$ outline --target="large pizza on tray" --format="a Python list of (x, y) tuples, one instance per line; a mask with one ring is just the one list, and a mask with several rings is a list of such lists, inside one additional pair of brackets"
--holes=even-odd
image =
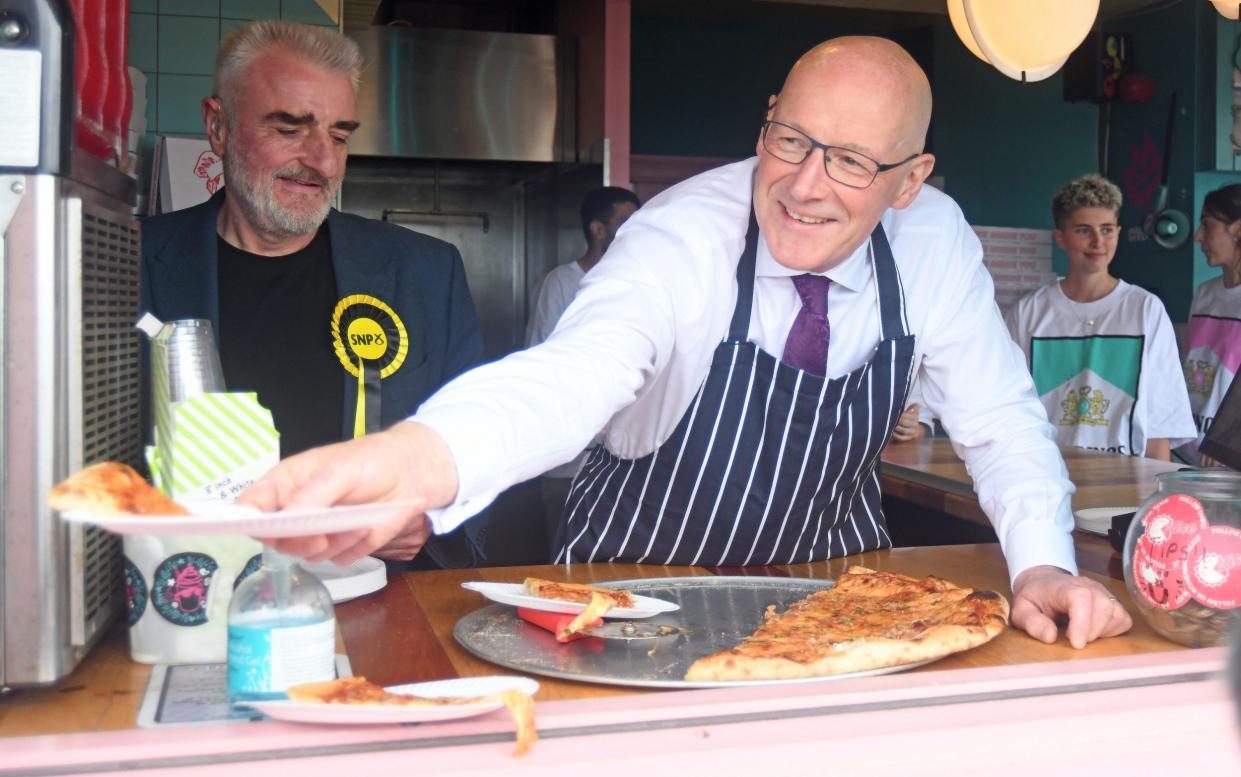
[(1009, 603), (999, 593), (964, 588), (934, 577), (918, 578), (854, 567), (838, 578), (832, 588), (813, 593), (778, 614), (769, 606), (763, 625), (735, 647), (699, 659), (691, 665), (684, 679), (697, 682), (794, 679), (849, 673), (932, 660), (986, 643), (1004, 631), (1008, 624)]

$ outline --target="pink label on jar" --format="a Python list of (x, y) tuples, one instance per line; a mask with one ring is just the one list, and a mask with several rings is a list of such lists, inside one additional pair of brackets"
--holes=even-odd
[(1220, 610), (1230, 610), (1241, 606), (1241, 530), (1230, 526), (1214, 526), (1196, 536), (1187, 549), (1184, 563), (1186, 586), (1193, 598), (1205, 606)]
[(1174, 494), (1161, 500), (1151, 507), (1143, 519), (1144, 532), (1138, 543), (1143, 539), (1148, 542), (1149, 562), (1157, 571), (1164, 572), (1181, 568), (1186, 549), (1195, 536), (1209, 527), (1202, 504), (1195, 498), (1182, 494)]
[(1183, 567), (1179, 566), (1171, 569), (1159, 568), (1152, 562), (1150, 554), (1151, 542), (1144, 536), (1139, 538), (1133, 554), (1133, 574), (1135, 586), (1142, 598), (1155, 607), (1166, 610), (1176, 610), (1188, 603), (1191, 596), (1183, 581)]

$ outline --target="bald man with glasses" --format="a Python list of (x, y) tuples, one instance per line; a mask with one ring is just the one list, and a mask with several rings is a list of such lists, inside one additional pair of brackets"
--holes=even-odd
[(290, 459), (247, 493), (244, 500), (263, 508), (377, 500), (418, 500), (397, 519), (369, 530), (276, 541), (278, 549), (317, 559), (350, 560), (393, 539), (449, 531), (507, 487), (567, 460), (600, 435), (570, 489), (554, 561), (742, 566), (817, 561), (891, 546), (880, 505), (878, 457), (897, 422), (915, 374), (925, 402), (949, 432), (973, 474), (980, 501), (996, 527), (1014, 585), (1013, 623), (1041, 641), (1055, 641), (1060, 618), (1074, 647), (1130, 628), (1129, 616), (1101, 585), (1076, 575), (1069, 497), (1073, 489), (1028, 373), (1000, 318), (979, 243), (953, 201), (923, 184), (935, 160), (922, 150), (932, 110), (927, 77), (901, 47), (879, 38), (841, 38), (818, 45), (796, 62), (779, 94), (770, 98), (751, 159), (704, 173), (655, 197), (627, 222), (544, 344), (467, 373), (427, 401), (411, 419), (384, 433)]

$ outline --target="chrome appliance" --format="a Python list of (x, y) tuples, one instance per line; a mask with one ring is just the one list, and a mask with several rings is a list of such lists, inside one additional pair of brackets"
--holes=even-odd
[(523, 346), (529, 297), (548, 270), (585, 250), (576, 212), (583, 192), (602, 183), (601, 160), (578, 152), (576, 41), (567, 37), (428, 28), (374, 27), (349, 33), (359, 43), (367, 63), (358, 94), (359, 129), (351, 136), (348, 170), (340, 193), (343, 211), (384, 220), (451, 242), (461, 251), (469, 285), (479, 316), (488, 358), (496, 358)]
[(133, 325), (139, 309), (139, 233), (133, 210), (137, 186), (132, 178), (74, 148), (74, 92), (73, 19), (68, 2), (0, 0), (0, 275), (0, 557), (0, 687), (54, 683), (72, 670), (125, 606), (121, 593), (122, 556), (117, 538), (100, 530), (63, 524), (45, 503), (51, 485), (85, 465), (107, 459), (137, 464), (141, 451), (139, 345)]

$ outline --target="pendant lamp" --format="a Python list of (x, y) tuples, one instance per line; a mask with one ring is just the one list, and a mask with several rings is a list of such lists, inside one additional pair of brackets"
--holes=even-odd
[(956, 33), (970, 51), (1010, 78), (1027, 82), (1045, 79), (1060, 69), (1069, 56), (1090, 32), (1098, 12), (1099, 0), (1040, 0), (1036, 2), (1014, 2), (1010, 0), (948, 0), (949, 17)]
[(1241, 15), (1241, 4), (1235, 0), (1210, 0), (1211, 3), (1219, 13), (1222, 16), (1227, 19), (1237, 21)]

